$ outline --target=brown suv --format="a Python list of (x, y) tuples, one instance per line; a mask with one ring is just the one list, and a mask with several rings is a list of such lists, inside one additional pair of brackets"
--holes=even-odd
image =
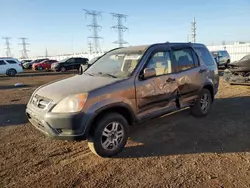
[(192, 114), (196, 116), (204, 116), (208, 114), (211, 105), (218, 90), (219, 79), (217, 67), (215, 60), (204, 44), (192, 43), (162, 43), (150, 45), (119, 48), (112, 50), (102, 56), (91, 66), (80, 75), (45, 85), (38, 88), (32, 95), (27, 105), (26, 113), (31, 123), (39, 130), (51, 137), (63, 139), (87, 139), (91, 150), (98, 155), (104, 157), (110, 157), (115, 155), (123, 149), (127, 141), (129, 127), (143, 121), (186, 107), (191, 107)]

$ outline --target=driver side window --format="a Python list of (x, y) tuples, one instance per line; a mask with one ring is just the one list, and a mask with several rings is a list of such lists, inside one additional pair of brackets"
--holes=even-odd
[(146, 68), (154, 68), (156, 71), (156, 75), (158, 76), (166, 74), (172, 73), (171, 63), (170, 54), (168, 51), (159, 51), (155, 53), (154, 53), (149, 60), (147, 64)]

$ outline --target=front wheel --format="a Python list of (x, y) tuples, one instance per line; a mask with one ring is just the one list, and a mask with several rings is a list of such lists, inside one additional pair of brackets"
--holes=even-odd
[(198, 117), (202, 117), (207, 115), (209, 112), (212, 102), (212, 97), (211, 92), (207, 89), (203, 88), (199, 96), (195, 102), (194, 106), (191, 107), (191, 112), (194, 116)]
[(17, 72), (15, 69), (10, 69), (5, 73), (9, 76), (15, 76)]
[(128, 123), (126, 119), (121, 115), (117, 113), (111, 113), (104, 116), (97, 123), (94, 130), (92, 130), (88, 139), (88, 145), (91, 151), (97, 155), (103, 157), (111, 157), (116, 155), (120, 152), (121, 152), (124, 147), (126, 144), (128, 137)]
[(66, 70), (66, 68), (65, 67), (61, 67), (60, 70), (61, 72), (65, 72)]

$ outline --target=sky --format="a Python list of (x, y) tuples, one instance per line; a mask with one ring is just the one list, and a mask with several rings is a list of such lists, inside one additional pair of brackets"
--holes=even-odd
[(111, 26), (116, 24), (116, 20), (112, 18), (111, 13), (119, 13), (128, 15), (127, 19), (123, 24), (130, 29), (124, 35), (124, 40), (128, 41), (128, 45), (136, 45), (170, 41), (171, 42), (179, 42), (184, 41), (191, 40), (191, 23), (195, 16), (197, 24), (197, 42), (206, 44), (219, 43), (223, 41), (250, 41), (250, 0), (172, 0), (124, 0), (120, 1), (116, 0), (0, 0), (0, 22), (1, 26), (0, 33), (0, 56), (5, 54), (5, 47), (3, 37), (11, 37), (11, 51), (13, 56), (20, 57), (21, 55), (20, 37), (27, 37), (29, 56), (44, 56), (46, 47), (49, 55), (55, 55), (67, 53), (88, 52), (88, 41), (87, 37), (92, 35), (92, 31), (88, 29), (87, 25), (91, 23), (91, 17), (86, 17), (83, 9), (102, 11), (102, 17), (98, 18), (98, 22), (102, 27), (98, 34), (103, 38), (100, 42), (102, 50), (109, 50), (118, 46), (112, 43), (117, 40), (118, 36), (117, 32), (111, 29)]

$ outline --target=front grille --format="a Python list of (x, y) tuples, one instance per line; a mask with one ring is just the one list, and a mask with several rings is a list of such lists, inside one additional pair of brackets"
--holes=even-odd
[(33, 98), (32, 100), (32, 104), (37, 107), (41, 109), (45, 109), (49, 104), (51, 101), (51, 100), (40, 96), (36, 94)]

